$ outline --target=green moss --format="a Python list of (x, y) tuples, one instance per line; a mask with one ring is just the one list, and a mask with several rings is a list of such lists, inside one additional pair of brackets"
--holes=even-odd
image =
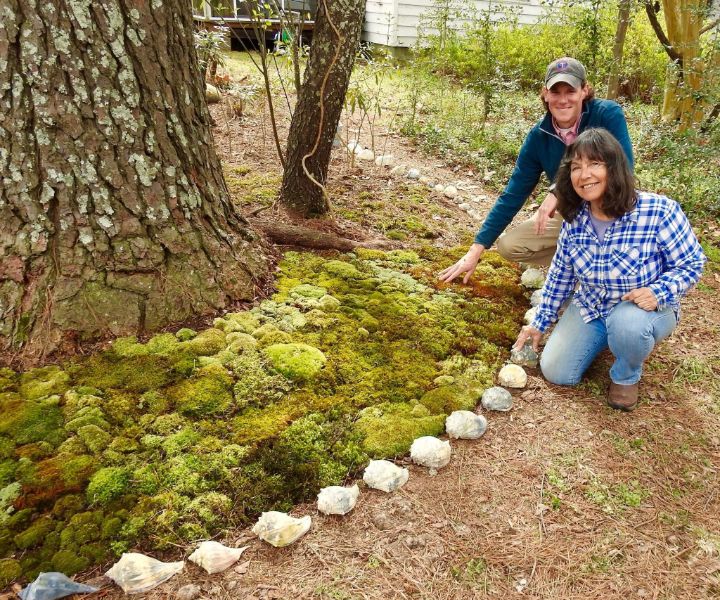
[(20, 392), (25, 399), (30, 400), (34, 400), (55, 394), (62, 394), (68, 389), (70, 379), (68, 374), (56, 366), (46, 366), (23, 373), (20, 378)]
[(15, 472), (16, 465), (16, 461), (9, 459), (0, 461), (0, 488), (4, 487), (13, 481)]
[(232, 422), (233, 440), (239, 445), (255, 444), (274, 437), (286, 428), (291, 421), (298, 413), (298, 409), (286, 402), (271, 405), (263, 409), (249, 408), (240, 416), (234, 418)]
[(218, 352), (226, 347), (225, 337), (225, 333), (217, 329), (211, 328), (200, 333), (193, 339), (181, 344), (182, 348), (195, 356), (210, 356)]
[(104, 450), (110, 443), (112, 438), (108, 433), (104, 431), (96, 425), (92, 424), (80, 427), (77, 431), (78, 436), (89, 450), (94, 454), (98, 454)]
[(228, 332), (237, 332), (249, 334), (261, 325), (260, 321), (256, 315), (250, 312), (241, 312), (239, 313), (229, 313), (225, 315), (224, 319), (226, 323), (224, 331)]
[(331, 260), (323, 263), (323, 269), (332, 276), (342, 279), (359, 279), (363, 277), (362, 273), (353, 265), (343, 261), (335, 260)]
[(5, 436), (0, 436), (0, 460), (10, 458), (14, 455), (15, 444), (13, 440), (9, 437)]
[(210, 366), (198, 371), (192, 379), (183, 382), (168, 392), (179, 412), (185, 415), (197, 417), (217, 416), (226, 412), (230, 409), (233, 401), (232, 390), (233, 381), (222, 367), (214, 367)]
[(86, 569), (90, 564), (90, 560), (69, 550), (61, 550), (53, 555), (51, 563), (53, 570), (58, 571), (70, 576)]
[(9, 520), (11, 515), (14, 511), (13, 503), (22, 495), (22, 488), (21, 484), (17, 482), (13, 482), (0, 489), (0, 524), (7, 523)]
[(160, 415), (156, 418), (154, 420), (151, 427), (152, 431), (163, 436), (170, 434), (185, 426), (189, 422), (186, 418), (179, 414), (175, 413), (169, 413), (164, 415)]
[(264, 349), (273, 367), (279, 372), (290, 380), (297, 381), (303, 381), (311, 379), (320, 371), (327, 360), (324, 354), (318, 349), (306, 344), (299, 343), (295, 344), (275, 344)]
[(22, 575), (22, 568), (18, 560), (10, 558), (2, 558), (0, 561), (0, 589), (5, 587), (17, 579)]
[(201, 440), (201, 435), (193, 426), (187, 426), (177, 432), (169, 435), (163, 440), (161, 446), (167, 456), (174, 456), (190, 448)]
[(27, 400), (16, 394), (10, 393), (0, 394), (0, 434), (10, 437), (18, 444), (24, 444), (43, 441), (56, 446), (65, 439), (66, 435), (63, 429), (63, 416), (59, 406), (60, 396), (52, 396), (48, 398), (35, 400)]
[(129, 482), (129, 474), (125, 468), (117, 467), (108, 467), (98, 470), (93, 476), (89, 483), (86, 494), (89, 502), (104, 505), (121, 496), (126, 492)]
[(86, 406), (74, 412), (74, 417), (65, 424), (66, 431), (77, 433), (82, 427), (93, 426), (103, 430), (109, 429), (110, 425), (106, 419), (106, 416), (102, 409), (96, 406)]
[[(140, 393), (161, 388), (177, 379), (178, 375), (173, 371), (171, 359), (167, 357), (155, 355), (133, 355), (127, 357), (108, 352), (89, 359), (81, 365), (75, 365), (72, 369), (79, 383), (107, 390), (112, 389), (119, 389), (129, 392)], [(194, 340), (185, 344), (192, 344)]]
[(0, 393), (8, 391), (15, 391), (19, 378), (18, 374), (11, 369), (4, 367), (0, 368)]
[(58, 499), (55, 503), (52, 510), (52, 514), (61, 519), (68, 520), (76, 513), (82, 511), (85, 507), (85, 502), (82, 496), (75, 494), (68, 494)]
[(363, 448), (372, 458), (387, 457), (405, 454), (414, 440), (419, 437), (428, 435), (435, 436), (443, 432), (446, 415), (442, 414), (426, 416), (413, 414), (414, 405), (409, 403), (385, 403), (362, 410), (355, 426), (364, 436)]
[(37, 546), (41, 544), (46, 536), (55, 529), (55, 523), (51, 517), (41, 517), (32, 523), (30, 527), (15, 536), (14, 541), (17, 547), (23, 550)]
[(420, 403), (428, 409), (430, 413), (435, 415), (442, 414), (448, 414), (457, 410), (471, 410), (475, 408), (483, 390), (480, 388), (470, 388), (463, 386), (451, 384), (439, 387), (429, 391), (422, 396)]
[(181, 342), (183, 342), (191, 340), (197, 336), (197, 332), (195, 330), (188, 328), (182, 328), (177, 331), (175, 335), (177, 339)]

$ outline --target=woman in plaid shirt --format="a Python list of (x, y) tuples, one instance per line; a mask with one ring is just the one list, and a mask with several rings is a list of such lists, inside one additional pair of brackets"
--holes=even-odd
[(520, 349), (529, 340), (537, 352), (541, 336), (557, 319), (560, 308), (572, 294), (572, 299), (547, 342), (540, 363), (543, 374), (550, 382), (561, 385), (575, 385), (600, 351), (608, 346), (615, 358), (609, 374), (611, 380), (608, 403), (613, 408), (629, 411), (636, 407), (643, 364), (655, 345), (670, 334), (678, 322), (681, 297), (699, 280), (706, 259), (686, 217), (677, 202), (664, 196), (635, 190), (633, 175), (621, 146), (605, 129), (588, 129), (568, 147), (557, 174), (558, 209), (564, 220), (558, 242), (558, 248), (551, 265), (536, 316), (531, 324), (523, 328), (515, 344)]

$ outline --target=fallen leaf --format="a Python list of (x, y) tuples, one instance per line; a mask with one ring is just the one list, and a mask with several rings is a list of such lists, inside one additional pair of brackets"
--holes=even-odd
[(251, 561), (247, 561), (242, 563), (238, 565), (234, 568), (234, 572), (241, 575), (247, 573)]

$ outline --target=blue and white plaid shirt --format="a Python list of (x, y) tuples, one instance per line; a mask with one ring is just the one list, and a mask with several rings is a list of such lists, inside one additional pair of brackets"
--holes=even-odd
[(680, 297), (699, 280), (706, 258), (692, 230), (688, 220), (677, 202), (664, 196), (645, 192), (637, 192), (637, 202), (635, 208), (613, 222), (606, 232), (603, 240), (598, 239), (589, 217), (589, 208), (587, 203), (572, 222), (564, 222), (558, 240), (558, 246), (543, 289), (543, 297), (531, 326), (543, 332), (556, 320), (560, 307), (580, 283), (572, 299), (586, 323), (598, 318), (605, 318), (626, 292), (647, 286), (656, 296), (659, 310), (671, 306), (679, 316)]

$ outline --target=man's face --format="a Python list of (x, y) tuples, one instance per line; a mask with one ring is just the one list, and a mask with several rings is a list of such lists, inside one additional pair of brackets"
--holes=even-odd
[(587, 85), (577, 89), (565, 82), (561, 82), (554, 85), (549, 89), (543, 88), (543, 97), (558, 126), (562, 128), (570, 128), (576, 123), (582, 111), (582, 104), (588, 93)]

